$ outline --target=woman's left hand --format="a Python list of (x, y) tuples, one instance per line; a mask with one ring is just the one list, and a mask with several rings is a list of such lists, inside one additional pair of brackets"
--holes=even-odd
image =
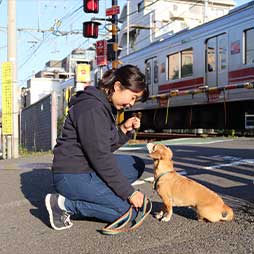
[(134, 129), (139, 129), (141, 124), (140, 119), (137, 117), (132, 117), (128, 119), (127, 119), (125, 123), (123, 123), (120, 127), (123, 132), (126, 133), (129, 131), (132, 131)]

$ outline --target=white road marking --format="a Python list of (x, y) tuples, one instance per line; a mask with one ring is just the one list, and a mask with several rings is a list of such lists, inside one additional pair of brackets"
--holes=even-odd
[(231, 139), (227, 140), (218, 140), (210, 141), (200, 142), (194, 143), (196, 142), (191, 143), (187, 143), (185, 144), (191, 145), (192, 144), (196, 145), (209, 144), (218, 143), (225, 142), (229, 142), (234, 140), (235, 139)]
[(244, 164), (254, 164), (254, 159), (242, 159), (244, 160), (234, 161), (230, 163), (220, 164), (212, 166), (204, 167), (204, 169), (213, 169), (217, 168), (226, 167), (237, 165)]
[[(147, 183), (153, 183), (154, 181), (154, 177), (152, 176), (153, 177), (148, 177), (143, 179), (137, 180), (133, 183), (132, 184), (133, 186), (138, 185), (144, 184)], [(183, 170), (184, 171), (179, 171), (178, 173), (182, 175), (187, 175), (187, 172)]]

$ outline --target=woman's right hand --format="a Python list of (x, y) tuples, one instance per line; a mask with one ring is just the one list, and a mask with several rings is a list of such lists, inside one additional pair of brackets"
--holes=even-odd
[(144, 198), (144, 194), (143, 193), (139, 191), (135, 191), (131, 196), (129, 199), (130, 204), (131, 204), (137, 209), (142, 207), (143, 205)]

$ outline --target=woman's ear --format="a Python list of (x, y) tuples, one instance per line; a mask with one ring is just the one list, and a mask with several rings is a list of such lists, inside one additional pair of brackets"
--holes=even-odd
[(114, 91), (120, 91), (121, 89), (121, 83), (118, 81), (117, 80), (114, 84)]

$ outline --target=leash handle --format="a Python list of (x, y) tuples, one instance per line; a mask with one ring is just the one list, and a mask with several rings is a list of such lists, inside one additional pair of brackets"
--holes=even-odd
[[(132, 221), (131, 222), (132, 214), (132, 209), (135, 208), (131, 205), (130, 209), (127, 212), (112, 223), (99, 230), (99, 232), (105, 235), (114, 235), (125, 232), (129, 232), (134, 230), (140, 226), (151, 211), (152, 209), (152, 203), (149, 199), (144, 196), (143, 206), (139, 209), (136, 218)], [(128, 227), (127, 223), (132, 222), (131, 226)], [(136, 220), (139, 216), (140, 212), (141, 214), (140, 219)]]

